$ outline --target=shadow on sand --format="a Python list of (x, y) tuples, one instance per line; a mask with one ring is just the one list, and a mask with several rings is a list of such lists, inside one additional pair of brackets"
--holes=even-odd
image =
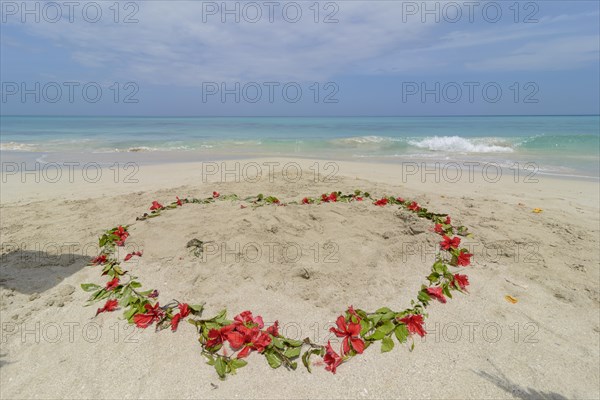
[(510, 380), (500, 369), (490, 362), (490, 363), (497, 373), (496, 374), (492, 374), (485, 371), (473, 371), (479, 376), (487, 380), (516, 398), (526, 400), (536, 399), (545, 400), (567, 400), (567, 397), (554, 392), (546, 392), (527, 387), (522, 386)]
[(0, 256), (0, 287), (8, 289), (13, 289), (18, 292), (24, 294), (41, 293), (61, 283), (64, 279), (80, 270), (89, 264), (91, 257), (78, 254), (53, 254), (42, 251), (16, 250), (5, 253)]

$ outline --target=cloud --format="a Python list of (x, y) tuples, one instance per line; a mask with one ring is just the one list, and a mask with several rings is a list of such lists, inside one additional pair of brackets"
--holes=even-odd
[(592, 35), (582, 35), (557, 38), (552, 40), (538, 41), (526, 44), (505, 55), (487, 58), (477, 62), (465, 64), (469, 68), (475, 70), (529, 71), (544, 70), (562, 70), (580, 67), (593, 63), (597, 63), (600, 58), (600, 37)]
[[(409, 71), (414, 73), (459, 72), (479, 70), (547, 70), (576, 68), (598, 60), (598, 37), (581, 33), (577, 21), (591, 17), (586, 13), (540, 17), (538, 24), (453, 24), (435, 23), (433, 18), (424, 23), (417, 17), (403, 22), (402, 7), (394, 7), (388, 2), (353, 2), (319, 3), (318, 23), (314, 23), (315, 11), (313, 2), (301, 2), (302, 16), (298, 22), (292, 24), (284, 19), (282, 5), (274, 10), (273, 22), (269, 21), (269, 9), (261, 6), (262, 18), (254, 24), (245, 20), (254, 16), (250, 9), (236, 24), (231, 14), (225, 15), (227, 22), (221, 22), (222, 14), (206, 14), (208, 4), (244, 7), (244, 2), (138, 1), (139, 10), (132, 16), (140, 22), (129, 24), (112, 22), (113, 13), (108, 7), (114, 3), (102, 2), (104, 17), (99, 23), (87, 23), (79, 17), (73, 24), (68, 22), (29, 24), (24, 26), (28, 33), (66, 51), (70, 58), (100, 79), (123, 79), (145, 83), (184, 86), (198, 86), (207, 81), (258, 81), (326, 81), (342, 75), (397, 75)], [(329, 15), (340, 22), (323, 24), (323, 19)], [(597, 21), (581, 25), (597, 28)], [(120, 20), (132, 10), (121, 10)], [(289, 10), (288, 18), (294, 15), (294, 10)]]
[[(31, 28), (33, 34), (41, 36), (70, 49), (73, 60), (87, 67), (116, 70), (133, 75), (132, 79), (141, 79), (154, 83), (189, 85), (199, 85), (205, 81), (223, 81), (252, 80), (271, 81), (284, 80), (321, 81), (344, 71), (350, 71), (362, 62), (379, 56), (403, 44), (408, 44), (418, 39), (429, 26), (418, 21), (411, 23), (401, 23), (400, 7), (390, 8), (387, 3), (366, 3), (342, 2), (334, 16), (339, 23), (314, 23), (314, 10), (308, 9), (313, 3), (302, 2), (302, 19), (296, 23), (286, 22), (280, 12), (274, 14), (274, 22), (269, 22), (266, 15), (257, 23), (246, 22), (242, 18), (240, 23), (230, 22), (222, 23), (219, 15), (203, 15), (202, 2), (164, 2), (154, 1), (140, 3), (137, 24), (91, 23), (86, 22), (47, 24), (34, 24)], [(320, 21), (335, 9), (320, 10)], [(202, 22), (204, 16), (208, 23)]]

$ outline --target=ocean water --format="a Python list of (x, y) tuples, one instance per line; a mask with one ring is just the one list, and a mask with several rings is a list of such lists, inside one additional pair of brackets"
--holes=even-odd
[(188, 117), (41, 117), (2, 116), (0, 120), (0, 151), (5, 154), (10, 153), (126, 153), (171, 154), (174, 160), (185, 151), (187, 160), (211, 155), (248, 156), (290, 156), (396, 162), (415, 160), (445, 161), (450, 160), (492, 162), (509, 167), (515, 163), (534, 163), (542, 173), (599, 177), (600, 149), (600, 116), (506, 116), (474, 117)]

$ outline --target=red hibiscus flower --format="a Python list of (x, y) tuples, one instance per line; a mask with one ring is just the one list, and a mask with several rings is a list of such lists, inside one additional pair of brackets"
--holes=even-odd
[(301, 204), (310, 204), (310, 202), (308, 198), (306, 197), (305, 196), (302, 200)]
[(163, 208), (163, 205), (161, 204), (157, 201), (153, 201), (151, 206), (150, 209), (151, 211), (155, 210), (159, 210)]
[[(271, 343), (271, 339), (270, 335), (257, 329), (253, 333), (253, 334), (245, 337), (245, 341), (243, 349), (237, 354), (236, 358), (245, 358), (253, 349), (259, 352), (263, 352), (266, 347)], [(232, 347), (236, 348), (235, 347), (232, 343)], [(228, 336), (228, 340), (231, 341)]]
[(176, 203), (178, 206), (182, 206), (183, 204), (181, 200), (177, 195), (176, 198)]
[(473, 255), (462, 249), (457, 257), (457, 265), (462, 266), (466, 266), (470, 265), (470, 259)]
[(469, 285), (468, 276), (459, 274), (455, 274), (453, 283), (454, 287), (459, 288), (460, 286), (460, 289), (466, 291), (466, 287)]
[(410, 205), (407, 206), (407, 210), (408, 209), (412, 211), (418, 212), (421, 208), (417, 202), (413, 201)]
[(114, 232), (113, 230), (113, 234), (117, 236), (119, 239), (114, 242), (118, 246), (123, 246), (125, 241), (129, 235), (129, 233), (121, 226), (119, 226)]
[(330, 328), (330, 331), (339, 337), (343, 337), (342, 348), (342, 356), (348, 353), (352, 347), (357, 353), (361, 354), (364, 349), (364, 342), (359, 336), (361, 329), (360, 323), (354, 323), (350, 321), (347, 323), (344, 316), (339, 316), (336, 322), (338, 329), (334, 328)]
[(245, 311), (234, 317), (234, 325), (243, 325), (249, 327), (254, 327), (255, 324), (259, 329), (261, 329), (265, 326), (263, 320), (261, 316), (253, 317), (252, 311)]
[(449, 216), (447, 216), (445, 222), (445, 224), (450, 225), (451, 225), (451, 217)]
[(275, 321), (273, 325), (266, 330), (267, 332), (268, 333), (275, 337), (279, 336), (278, 327), (279, 327), (278, 322), (279, 321)]
[(412, 334), (417, 334), (422, 337), (426, 334), (426, 332), (423, 327), (423, 316), (418, 314), (416, 315), (410, 315), (399, 320), (399, 321), (404, 323), (407, 327), (408, 331)]
[(104, 254), (102, 254), (92, 259), (91, 264), (94, 265), (104, 264), (106, 262), (107, 258), (108, 257)]
[(435, 223), (434, 231), (439, 234), (442, 234), (443, 232), (442, 224), (438, 224), (440, 223), (436, 224)]
[(129, 260), (134, 256), (142, 257), (142, 252), (140, 251), (137, 252), (135, 252), (127, 254), (124, 259), (125, 262)]
[(104, 312), (111, 312), (116, 310), (118, 306), (118, 301), (115, 299), (109, 299), (102, 308), (98, 308), (97, 311), (96, 315), (97, 315)]
[(326, 353), (323, 358), (326, 365), (325, 369), (335, 374), (338, 366), (342, 363), (342, 359), (332, 348), (329, 341), (326, 346)]
[(396, 200), (401, 203), (404, 203), (405, 201), (402, 197), (398, 197)]
[(214, 190), (212, 194), (213, 198), (218, 198), (220, 195), (220, 193), (215, 191)]
[(322, 202), (337, 202), (337, 193), (335, 192), (333, 192), (329, 195), (323, 194), (321, 197)]
[(155, 307), (149, 304), (145, 304), (146, 313), (142, 314), (135, 314), (133, 320), (137, 327), (142, 328), (146, 328), (150, 326), (154, 322), (161, 319), (164, 315), (164, 311), (159, 307), (159, 303), (156, 303)]
[(111, 280), (112, 281), (107, 282), (106, 287), (105, 285), (105, 290), (110, 291), (118, 287), (120, 281), (118, 277), (116, 277)]
[(379, 206), (384, 206), (388, 204), (388, 199), (386, 198), (382, 198), (374, 202), (374, 205)]
[(208, 334), (208, 339), (206, 343), (206, 347), (211, 348), (216, 346), (225, 342), (229, 333), (234, 329), (234, 325), (229, 325), (219, 328), (221, 329), (211, 329)]
[(440, 244), (441, 248), (445, 250), (449, 250), (451, 248), (457, 249), (460, 244), (461, 240), (459, 237), (455, 237), (451, 239), (447, 236), (443, 234), (443, 240)]
[(183, 303), (178, 305), (178, 307), (180, 311), (178, 314), (174, 315), (171, 321), (171, 329), (172, 331), (176, 331), (178, 327), (179, 321), (189, 315), (190, 312), (189, 305), (185, 303)]
[(426, 289), (427, 292), (431, 297), (435, 298), (442, 303), (446, 303), (446, 299), (443, 293), (443, 291), (442, 287), (430, 287)]

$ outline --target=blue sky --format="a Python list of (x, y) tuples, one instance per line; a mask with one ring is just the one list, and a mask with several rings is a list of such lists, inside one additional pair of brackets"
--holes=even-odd
[[(586, 1), (492, 2), (431, 2), (426, 2), (360, 1), (320, 2), (316, 8), (313, 1), (274, 2), (271, 9), (262, 2), (227, 2), (230, 11), (238, 7), (238, 13), (225, 13), (220, 2), (165, 1), (121, 2), (117, 15), (113, 0), (79, 4), (72, 10), (59, 0), (60, 9), (42, 2), (28, 2), (29, 12), (18, 2), (2, 1), (1, 48), (2, 114), (65, 115), (216, 115), (316, 116), (337, 115), (441, 115), (599, 114), (600, 54), (599, 1)], [(231, 91), (222, 97), (224, 88)]]

